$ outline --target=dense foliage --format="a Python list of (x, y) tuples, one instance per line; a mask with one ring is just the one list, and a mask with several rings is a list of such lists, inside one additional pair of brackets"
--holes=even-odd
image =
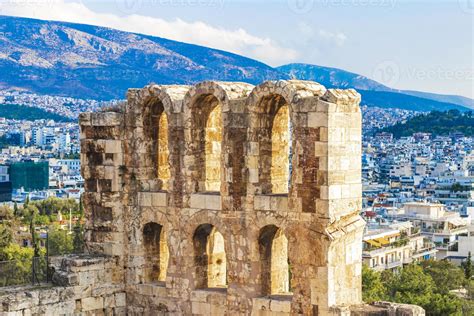
[(31, 107), (13, 104), (0, 104), (0, 116), (8, 119), (25, 120), (41, 120), (39, 119), (53, 120), (59, 122), (69, 122), (73, 119), (66, 117), (62, 116), (56, 113), (48, 112), (42, 109), (34, 107)]
[(420, 132), (431, 133), (436, 136), (439, 135), (448, 135), (455, 132), (460, 132), (467, 136), (474, 136), (474, 113), (471, 111), (463, 113), (454, 109), (446, 112), (435, 111), (425, 114), (416, 116), (408, 120), (404, 123), (398, 123), (395, 125), (382, 129), (381, 131), (392, 133), (397, 138), (404, 136), (410, 136), (414, 133)]
[[(435, 316), (456, 315), (474, 315), (474, 305), (472, 299), (474, 295), (474, 281), (470, 278), (465, 278), (471, 272), (466, 270), (466, 264), (464, 270), (447, 261), (442, 260), (440, 261), (429, 260), (419, 264), (411, 264), (399, 270), (378, 272), (371, 269), (364, 265), (362, 273), (362, 278), (363, 298), (365, 302), (370, 303), (377, 301), (391, 301), (401, 303), (418, 305), (424, 308), (427, 314)], [(467, 289), (467, 297), (461, 297), (453, 294), (453, 291)], [(467, 269), (471, 269), (470, 263)]]
[[(53, 256), (71, 253), (82, 253), (84, 245), (83, 239), (82, 218), (83, 214), (82, 203), (78, 203), (73, 199), (60, 199), (51, 197), (44, 200), (32, 202), (27, 199), (21, 207), (14, 203), (13, 209), (6, 205), (0, 205), (0, 286), (30, 283), (32, 279), (33, 264), (35, 264), (36, 276), (36, 282), (44, 281), (46, 277), (46, 253)], [(68, 220), (71, 213), (76, 222), (73, 227), (69, 230)], [(33, 246), (25, 247), (21, 241), (26, 238)], [(59, 212), (61, 212), (63, 221), (59, 221)], [(45, 231), (49, 237), (45, 240)], [(40, 238), (44, 246), (40, 247)]]

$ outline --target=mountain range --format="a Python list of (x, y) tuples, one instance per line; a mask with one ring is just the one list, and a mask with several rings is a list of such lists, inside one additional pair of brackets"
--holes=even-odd
[(458, 96), (441, 95), (423, 92), (394, 90), (366, 77), (338, 69), (306, 64), (291, 64), (273, 68), (259, 61), (224, 51), (147, 35), (133, 33), (97, 26), (5, 16), (0, 16), (0, 90), (19, 90), (48, 95), (57, 95), (102, 100), (123, 99), (127, 89), (131, 87), (141, 87), (152, 82), (160, 84), (190, 84), (205, 80), (241, 81), (256, 84), (266, 80), (289, 79), (316, 80), (327, 87), (348, 88), (356, 88), (363, 96), (362, 104), (370, 106), (393, 107), (424, 111), (474, 108), (474, 100)]

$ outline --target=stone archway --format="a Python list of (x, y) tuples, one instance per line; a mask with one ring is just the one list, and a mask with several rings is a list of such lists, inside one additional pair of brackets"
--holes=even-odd
[(205, 127), (204, 162), (204, 175), (205, 179), (204, 190), (207, 191), (216, 192), (220, 191), (221, 181), (221, 165), (222, 129), (223, 125), (222, 118), (222, 107), (220, 103), (217, 103), (213, 108), (208, 115)]
[(211, 224), (201, 224), (196, 230), (193, 237), (194, 251), (194, 260), (196, 275), (196, 288), (225, 288), (227, 285), (227, 267), (224, 236)]
[(147, 148), (148, 146), (146, 161), (147, 167), (149, 171), (148, 174), (149, 179), (158, 179), (160, 183), (159, 189), (164, 190), (168, 189), (171, 176), (169, 158), (169, 145), (168, 116), (165, 111), (163, 103), (160, 99), (155, 97), (148, 100), (143, 113), (143, 121), (144, 143)]
[(274, 194), (283, 194), (288, 193), (289, 183), (289, 177), (291, 168), (290, 151), (291, 144), (290, 133), (290, 129), (289, 108), (288, 104), (281, 105), (273, 117), (271, 132), (271, 161), (270, 174), (271, 192)]
[(274, 225), (267, 225), (260, 230), (259, 241), (259, 249), (261, 265), (261, 279), (262, 295), (273, 295), (290, 294), (290, 267), (288, 257), (288, 240), (287, 238), (281, 229)]
[(163, 226), (154, 222), (151, 222), (144, 225), (143, 232), (144, 269), (144, 283), (165, 282), (169, 257), (169, 251), (164, 231)]
[(249, 164), (250, 182), (257, 184), (258, 189), (256, 193), (267, 194), (288, 194), (290, 181), (291, 159), (290, 151), (292, 146), (290, 111), (290, 104), (282, 95), (275, 93), (270, 93), (260, 96), (255, 94), (253, 100), (254, 104), (249, 105), (250, 123), (248, 138), (252, 147), (249, 148), (249, 160), (253, 162)]
[(192, 100), (189, 106), (191, 112), (189, 132), (190, 139), (187, 141), (193, 162), (192, 168), (195, 180), (197, 180), (196, 186), (192, 191), (199, 192), (204, 192), (208, 191), (216, 192), (220, 192), (221, 180), (222, 158), (221, 152), (222, 142), (222, 106), (220, 101), (213, 94), (203, 94)]

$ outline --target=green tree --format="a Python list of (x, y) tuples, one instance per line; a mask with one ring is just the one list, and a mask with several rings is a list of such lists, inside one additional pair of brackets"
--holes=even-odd
[(18, 207), (18, 206), (17, 202), (14, 202), (14, 210), (13, 212), (15, 217), (18, 217), (20, 214)]
[(59, 212), (65, 215), (68, 215), (70, 211), (74, 214), (77, 214), (79, 211), (79, 204), (73, 199), (60, 199), (56, 197), (49, 197), (47, 199), (35, 202), (33, 202), (38, 209), (41, 215), (46, 215), (50, 216)]
[(51, 225), (49, 229), (48, 235), (49, 243), (49, 253), (51, 256), (60, 255), (64, 254), (71, 253), (74, 248), (73, 243), (72, 237), (70, 236), (69, 231), (61, 229), (58, 225)]
[(465, 262), (463, 262), (462, 266), (463, 266), (465, 278), (468, 280), (471, 280), (473, 272), (472, 270), (473, 266), (472, 268), (471, 251), (470, 253), (469, 251), (468, 256)]
[(50, 220), (49, 216), (45, 215), (37, 215), (35, 218), (35, 224), (37, 225), (44, 226), (49, 225), (50, 221)]
[(4, 204), (0, 205), (0, 220), (9, 220), (13, 219), (14, 215), (13, 211), (12, 210), (8, 205)]
[(362, 268), (362, 281), (363, 301), (367, 303), (372, 303), (372, 302), (384, 300), (386, 297), (386, 290), (382, 282), (381, 277), (381, 273), (373, 270), (368, 267), (365, 263)]
[(424, 132), (431, 133), (435, 136), (440, 135), (448, 135), (454, 132), (462, 132), (465, 136), (470, 136), (474, 135), (474, 116), (471, 112), (449, 111), (445, 112), (433, 111), (429, 113), (415, 116), (409, 119), (405, 122), (401, 122), (389, 127), (382, 129), (382, 131), (390, 132), (397, 138), (404, 136), (409, 136), (416, 132)]
[(428, 315), (439, 316), (451, 315), (452, 316), (462, 315), (462, 300), (455, 296), (450, 294), (448, 295), (444, 295), (437, 293), (433, 293), (431, 297), (430, 303), (424, 307)]
[(465, 288), (467, 291), (467, 295), (466, 299), (463, 300), (463, 305), (462, 307), (463, 315), (474, 315), (474, 280), (470, 279), (466, 281)]
[(429, 306), (435, 284), (433, 280), (429, 275), (425, 274), (421, 266), (413, 264), (407, 266), (395, 273), (391, 273), (386, 280), (386, 286), (391, 300), (395, 302), (418, 305), (424, 307)]
[(29, 283), (31, 279), (31, 270), (32, 260), (34, 252), (32, 248), (26, 247), (22, 247), (15, 243), (12, 243), (5, 247), (2, 251), (5, 261), (9, 261), (1, 266), (2, 270), (0, 274), (0, 284), (5, 286)]
[(26, 205), (23, 206), (22, 215), (22, 219), (23, 223), (28, 224), (30, 224), (31, 220), (35, 218), (39, 213), (38, 209), (33, 203), (29, 203), (25, 206)]
[(464, 275), (462, 269), (461, 269), (450, 262), (446, 260), (428, 260), (421, 263), (421, 265), (425, 273), (429, 275), (433, 280), (435, 284), (434, 292), (441, 294), (448, 294), (452, 290), (456, 290), (461, 288), (464, 282)]
[(79, 220), (78, 220), (74, 228), (73, 247), (74, 253), (81, 253), (83, 252), (84, 242), (83, 230)]
[(12, 225), (8, 222), (5, 221), (0, 223), (0, 253), (0, 259), (4, 259), (3, 253), (3, 249), (4, 249), (12, 242), (13, 238), (13, 232), (11, 226)]
[(83, 202), (83, 197), (81, 194), (79, 201), (79, 214), (78, 214), (80, 219), (82, 218), (84, 213)]
[(419, 305), (425, 309), (427, 315), (438, 316), (442, 316), (449, 315), (454, 316), (459, 315), (463, 312), (467, 315), (472, 315), (464, 311), (473, 311), (473, 305), (471, 300), (464, 300), (450, 293), (450, 291), (455, 289), (457, 290), (462, 288), (463, 283), (465, 283), (462, 269), (447, 261), (428, 261), (420, 264), (411, 264), (401, 269), (392, 271), (386, 270), (381, 273), (370, 271), (367, 267), (363, 267), (362, 277), (363, 281), (363, 297), (366, 302), (374, 301), (380, 299), (394, 302)]

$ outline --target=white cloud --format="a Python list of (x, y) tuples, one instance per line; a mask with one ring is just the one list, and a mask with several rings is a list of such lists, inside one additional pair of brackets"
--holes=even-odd
[(106, 13), (98, 13), (91, 10), (79, 2), (65, 2), (61, 0), (0, 0), (0, 14), (42, 19), (97, 25), (133, 32), (157, 36), (174, 40), (206, 46), (227, 51), (257, 59), (272, 65), (276, 65), (293, 61), (300, 56), (295, 50), (281, 46), (275, 41), (269, 38), (264, 38), (253, 35), (241, 28), (234, 30), (230, 30), (213, 26), (201, 21), (189, 22), (179, 19), (170, 21), (162, 19), (134, 14), (123, 16)]
[(320, 31), (319, 29), (318, 35), (323, 38), (334, 42), (335, 44), (339, 46), (343, 46), (347, 38), (345, 34), (340, 32), (336, 32), (336, 33), (321, 29)]
[(300, 34), (305, 41), (313, 41), (317, 40), (319, 41), (324, 40), (330, 44), (335, 45), (340, 47), (344, 45), (347, 39), (347, 37), (344, 33), (340, 32), (333, 32), (323, 29), (319, 29), (315, 30), (312, 26), (304, 22), (300, 22), (298, 25), (298, 30)]

